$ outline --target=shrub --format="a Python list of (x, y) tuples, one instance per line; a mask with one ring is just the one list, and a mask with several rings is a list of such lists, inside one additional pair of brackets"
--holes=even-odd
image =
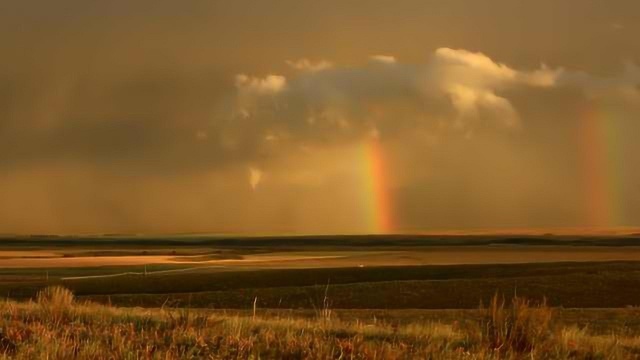
[(55, 308), (67, 308), (72, 306), (74, 302), (74, 297), (73, 293), (69, 290), (63, 287), (57, 286), (50, 286), (38, 292), (37, 297), (37, 303), (44, 306)]
[(549, 339), (552, 333), (553, 310), (546, 306), (546, 300), (537, 306), (532, 305), (530, 301), (516, 296), (512, 299), (510, 307), (506, 307), (504, 298), (500, 299), (497, 294), (492, 299), (490, 306), (485, 311), (482, 323), (483, 331), (482, 335), (485, 344), (490, 351), (502, 353), (529, 353)]

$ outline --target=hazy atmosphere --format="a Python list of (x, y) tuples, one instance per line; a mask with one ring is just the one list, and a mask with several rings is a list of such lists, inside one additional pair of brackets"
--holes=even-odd
[(410, 233), (450, 230), (556, 229), (560, 228), (605, 229), (640, 226), (640, 141), (640, 48), (638, 44), (640, 3), (636, 0), (544, 0), (360, 1), (148, 1), (63, 1), (0, 0), (0, 233), (185, 233), (283, 234)]

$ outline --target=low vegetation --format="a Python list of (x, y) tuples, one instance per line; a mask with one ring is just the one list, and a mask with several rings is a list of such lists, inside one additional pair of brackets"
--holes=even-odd
[(349, 320), (341, 319), (326, 306), (318, 310), (315, 317), (303, 318), (284, 312), (267, 315), (253, 312), (246, 316), (201, 310), (160, 308), (156, 309), (121, 308), (80, 301), (64, 288), (54, 287), (42, 290), (34, 301), (24, 302), (5, 301), (0, 304), (0, 357), (24, 359), (165, 359), (188, 358), (229, 359), (528, 359), (627, 359), (640, 357), (640, 338), (629, 334), (594, 335), (589, 329), (566, 326), (555, 317), (554, 311), (543, 302), (538, 304), (516, 297), (510, 300), (495, 296), (488, 307), (480, 310), (481, 316), (471, 319), (462, 317), (449, 322), (428, 321), (398, 322), (373, 318)]
[[(240, 271), (209, 270), (165, 272), (166, 268), (158, 265), (148, 266), (147, 276), (144, 267), (88, 268), (32, 269), (0, 269), (0, 297), (22, 300), (35, 297), (38, 291), (50, 285), (60, 285), (71, 289), (80, 299), (128, 307), (159, 307), (166, 303), (175, 307), (252, 309), (255, 297), (259, 308), (301, 308), (312, 309), (322, 306), (326, 283), (332, 284), (329, 293), (334, 309), (476, 309), (481, 300), (488, 304), (494, 293), (512, 294), (516, 293), (529, 298), (539, 298), (545, 294), (551, 307), (584, 308), (622, 308), (640, 305), (640, 262), (588, 262), (583, 263), (505, 264), (430, 266), (400, 266), (292, 269), (248, 269)], [(121, 276), (93, 277), (97, 274), (127, 273)]]

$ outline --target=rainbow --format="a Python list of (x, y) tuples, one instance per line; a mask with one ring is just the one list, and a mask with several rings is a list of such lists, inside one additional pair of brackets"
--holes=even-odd
[(620, 114), (614, 109), (598, 103), (593, 103), (583, 112), (580, 138), (583, 157), (582, 161), (583, 165), (584, 193), (587, 225), (593, 228), (607, 228), (625, 226), (624, 205), (621, 191), (624, 167), (621, 160), (622, 152), (621, 133), (618, 128)]
[(362, 166), (358, 171), (360, 179), (361, 199), (366, 229), (367, 232), (375, 234), (387, 234), (394, 231), (394, 226), (392, 212), (392, 205), (388, 185), (389, 171), (386, 167), (386, 163), (383, 148), (378, 137), (373, 137), (364, 141), (358, 149), (358, 163)]

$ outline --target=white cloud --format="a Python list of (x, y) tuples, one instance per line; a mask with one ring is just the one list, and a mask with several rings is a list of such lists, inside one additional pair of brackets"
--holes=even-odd
[(335, 65), (329, 66), (327, 62), (314, 63), (305, 59), (288, 63), (292, 67), (303, 70), (289, 78), (272, 74), (260, 79), (240, 74), (236, 80), (239, 91), (238, 114), (246, 114), (238, 118), (245, 127), (250, 124), (263, 140), (268, 133), (279, 133), (289, 141), (304, 143), (308, 141), (335, 142), (366, 136), (372, 128), (377, 129), (381, 137), (391, 136), (402, 129), (427, 133), (450, 131), (459, 131), (466, 136), (481, 128), (498, 127), (516, 129), (522, 124), (521, 114), (510, 98), (528, 88), (544, 89), (565, 86), (578, 86), (589, 96), (611, 96), (640, 100), (640, 71), (637, 66), (629, 65), (624, 73), (618, 77), (598, 78), (585, 73), (567, 71), (562, 68), (550, 68), (543, 64), (534, 69), (518, 69), (497, 61), (482, 53), (459, 49), (439, 48), (421, 65), (400, 63), (390, 55), (375, 55), (365, 65), (344, 67)]
[(290, 60), (286, 61), (287, 65), (288, 65), (295, 69), (303, 71), (308, 71), (313, 72), (325, 70), (334, 67), (332, 63), (325, 60), (322, 60), (315, 62), (305, 58), (294, 61)]
[(498, 88), (509, 85), (520, 84), (534, 86), (547, 87), (554, 86), (558, 77), (564, 71), (561, 69), (552, 70), (542, 63), (540, 68), (533, 71), (522, 71), (516, 70), (502, 63), (495, 62), (489, 57), (482, 53), (476, 53), (465, 50), (452, 49), (448, 48), (441, 48), (436, 50), (430, 63), (432, 68), (439, 71), (445, 71), (448, 81), (457, 82), (470, 82)]
[(370, 60), (374, 62), (385, 64), (395, 64), (397, 61), (395, 57), (394, 56), (384, 55), (375, 55), (370, 57)]
[(251, 77), (244, 74), (240, 74), (236, 76), (236, 87), (242, 91), (253, 93), (259, 95), (273, 95), (284, 90), (287, 84), (285, 76), (273, 75), (269, 75), (263, 78)]
[[(516, 71), (503, 64), (496, 63), (487, 56), (481, 53), (475, 53), (464, 50), (458, 50), (447, 48), (441, 48), (436, 50), (431, 62), (432, 66), (439, 70), (445, 69), (454, 75), (463, 74), (471, 75), (472, 79), (477, 79), (480, 75), (487, 80), (498, 81), (507, 81), (512, 80), (518, 75)], [(459, 77), (458, 81), (466, 80)]]
[(450, 97), (452, 104), (457, 111), (456, 126), (462, 126), (467, 120), (478, 118), (482, 111), (492, 114), (492, 118), (505, 125), (511, 127), (517, 126), (520, 120), (516, 110), (507, 98), (498, 94), (498, 92), (519, 86), (546, 87), (554, 86), (562, 70), (550, 70), (544, 65), (539, 69), (531, 72), (515, 70), (504, 64), (495, 62), (485, 54), (446, 48), (439, 48), (434, 54), (427, 66), (427, 77), (425, 81), (425, 90), (435, 95), (443, 93)]
[(287, 87), (287, 80), (284, 76), (276, 75), (268, 75), (264, 78), (256, 77), (251, 77), (244, 74), (240, 74), (236, 76), (235, 83), (238, 90), (238, 102), (235, 111), (236, 116), (242, 119), (247, 119), (251, 117), (253, 109), (263, 106), (266, 101), (267, 106), (273, 106), (273, 98), (284, 91)]
[(263, 175), (263, 171), (257, 168), (253, 167), (249, 167), (249, 183), (252, 189), (255, 190), (260, 183), (262, 179)]

